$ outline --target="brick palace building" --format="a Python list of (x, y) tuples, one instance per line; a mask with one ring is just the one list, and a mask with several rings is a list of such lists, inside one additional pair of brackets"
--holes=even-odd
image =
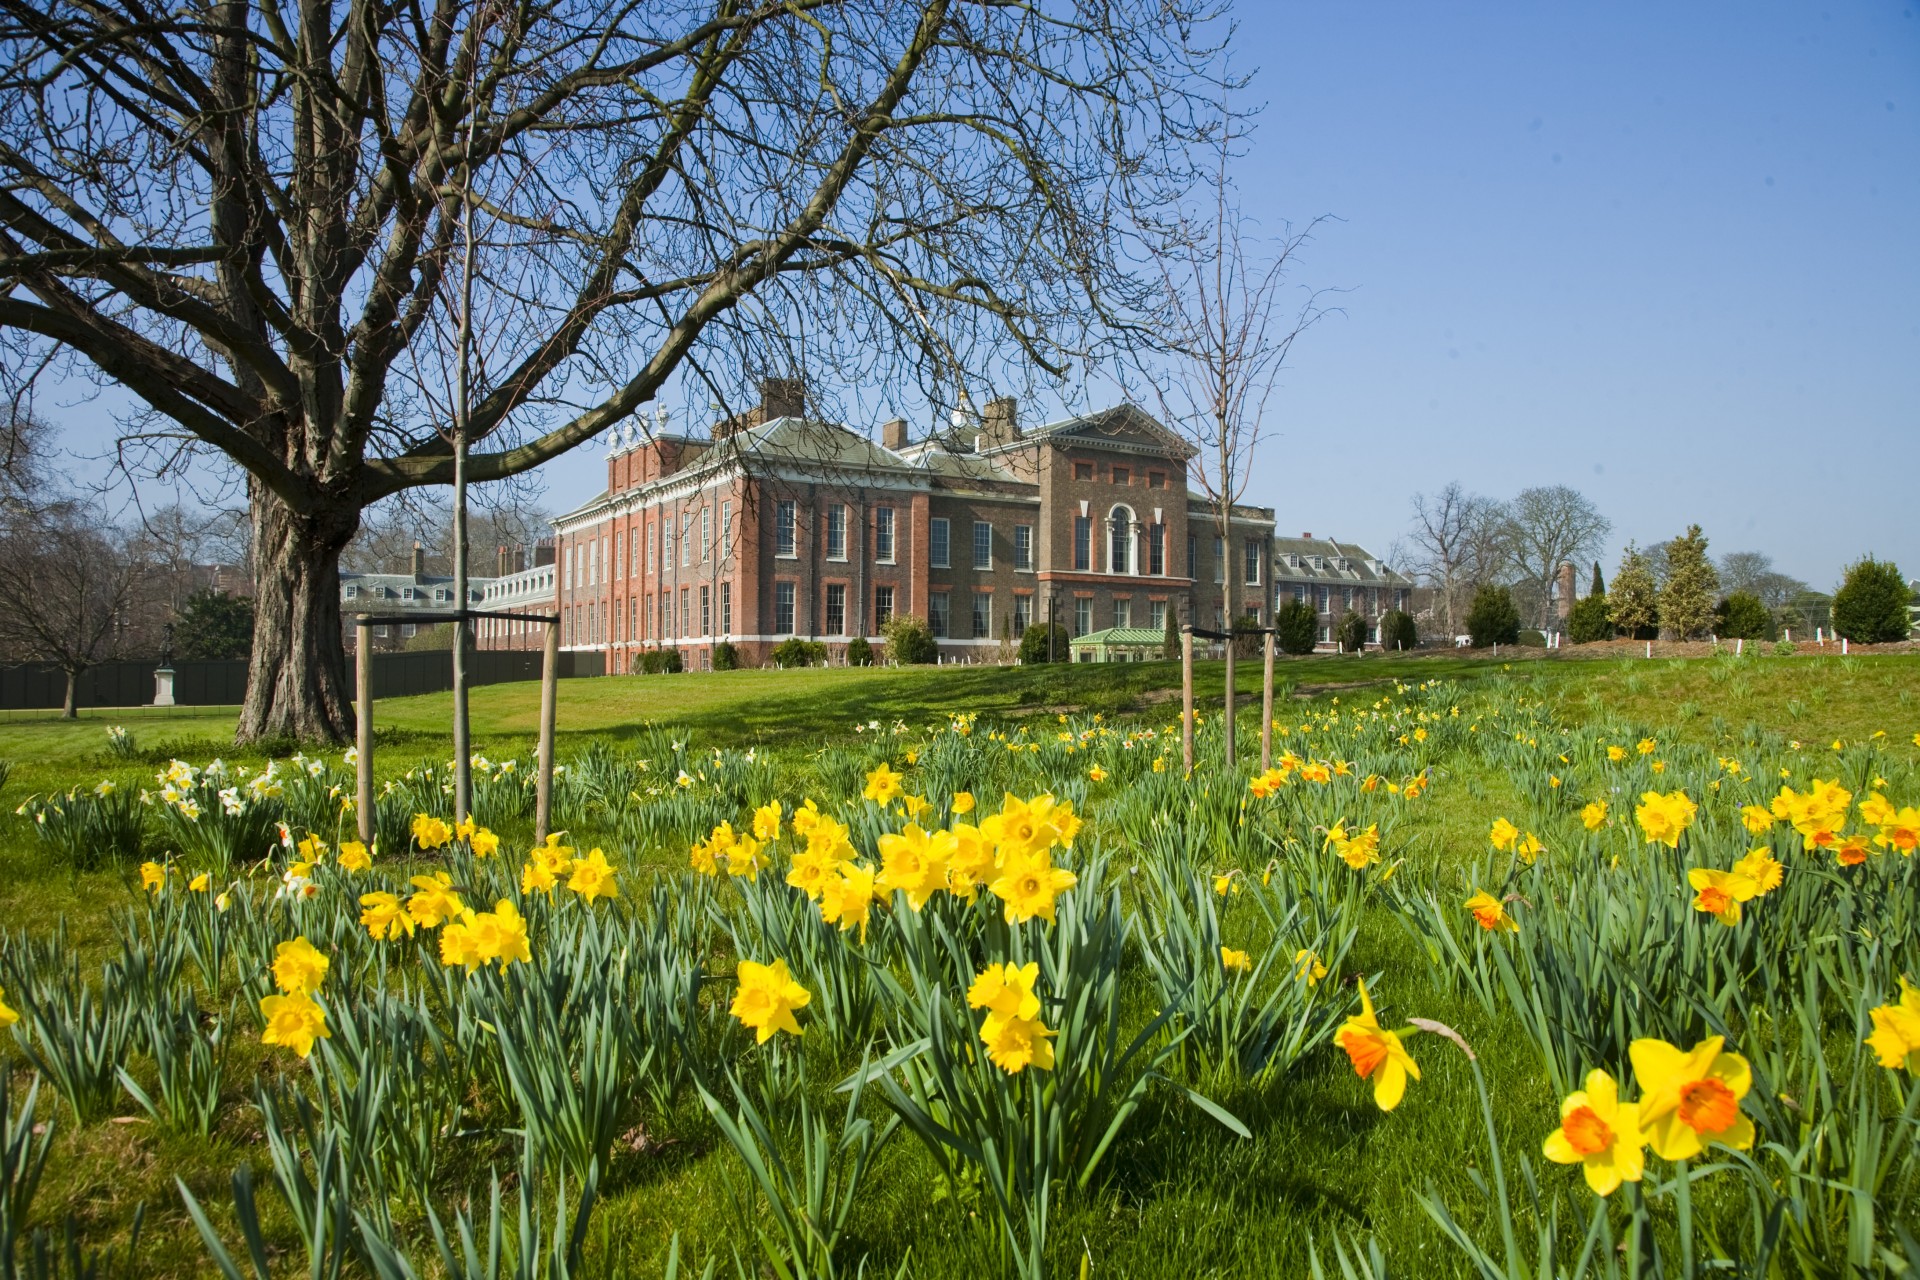
[(731, 641), (745, 665), (757, 665), (788, 636), (819, 640), (836, 663), (854, 635), (877, 641), (886, 618), (900, 611), (928, 619), (944, 660), (994, 659), (1032, 623), (1051, 617), (1073, 635), (1117, 625), (1163, 628), (1166, 609), (1218, 630), (1225, 573), (1238, 573), (1245, 612), (1265, 622), (1272, 606), (1274, 515), (1270, 508), (1236, 507), (1231, 540), (1216, 537), (1206, 500), (1186, 484), (1192, 447), (1131, 404), (1023, 430), (1012, 398), (990, 402), (978, 424), (955, 425), (910, 442), (904, 420), (885, 424), (880, 442), (805, 415), (798, 381), (769, 379), (757, 408), (699, 438), (627, 427), (615, 433), (605, 492), (556, 520), (554, 558), (564, 649), (602, 651), (610, 673), (632, 671), (645, 648), (677, 647), (688, 669), (707, 669), (715, 642)]

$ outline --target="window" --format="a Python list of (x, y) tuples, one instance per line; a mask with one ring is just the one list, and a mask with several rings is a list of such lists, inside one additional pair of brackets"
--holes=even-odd
[(389, 633), (387, 624), (380, 624), (375, 626), (374, 630), (375, 638), (382, 639), (388, 638)]
[(1394, 593), (1395, 599), (1395, 608), (1401, 611), (1407, 611), (1409, 592), (1405, 589), (1396, 589)]
[(664, 591), (659, 594), (657, 601), (655, 638), (663, 642), (670, 636), (670, 595)]
[(407, 623), (402, 625), (401, 631), (404, 638), (413, 638), (417, 633), (417, 624)]
[[(790, 500), (777, 501), (775, 522), (776, 544), (775, 552), (777, 556), (792, 557), (796, 555), (796, 504)], [(790, 626), (784, 630), (791, 632)]]
[(415, 589), (411, 586), (402, 587), (401, 596), (402, 600), (407, 601), (412, 601), (415, 597)]
[(1305, 584), (1297, 583), (1292, 586), (1293, 598), (1297, 601), (1303, 603), (1307, 602), (1309, 598), (1309, 587)]
[(358, 592), (358, 586), (350, 584), (345, 586), (343, 594), (345, 599), (353, 599), (357, 598)]
[(895, 559), (895, 510), (891, 507), (882, 506), (875, 509), (875, 557), (879, 563), (892, 563)]
[(1091, 519), (1086, 516), (1076, 516), (1074, 526), (1074, 568), (1079, 571), (1091, 571)]
[(712, 632), (711, 621), (711, 587), (703, 584), (699, 589), (700, 611), (700, 634), (710, 636)]
[(1162, 489), (1166, 487), (1166, 477), (1165, 472), (1149, 471), (1147, 475), (1147, 488), (1152, 489)]
[(975, 521), (973, 525), (973, 567), (977, 570), (992, 569), (992, 527), (989, 522)]
[(1116, 485), (1125, 486), (1130, 484), (1131, 475), (1130, 468), (1115, 466), (1112, 470), (1112, 482)]
[(1214, 582), (1225, 582), (1226, 551), (1224, 538), (1217, 536), (1213, 539), (1214, 547)]
[(655, 550), (655, 525), (649, 521), (646, 526), (646, 562), (649, 566), (654, 562)]
[(830, 504), (827, 510), (826, 545), (826, 555), (828, 559), (838, 561), (845, 560), (847, 556), (847, 509), (845, 504)]
[(1380, 601), (1380, 591), (1378, 587), (1368, 588), (1369, 604), (1369, 613), (1377, 617), (1381, 614)]
[(723, 558), (729, 553), (731, 540), (732, 508), (732, 502), (729, 500), (722, 503), (721, 512), (720, 535), (720, 553)]
[(1248, 585), (1258, 585), (1261, 581), (1262, 544), (1260, 540), (1249, 538), (1243, 542), (1244, 582)]
[(639, 556), (641, 552), (639, 531), (635, 529), (629, 539), (628, 577), (640, 577), (644, 568), (644, 563)]
[(720, 630), (723, 635), (730, 635), (733, 629), (732, 622), (732, 616), (731, 583), (724, 581), (720, 584)]
[(680, 517), (679, 528), (680, 552), (680, 563), (682, 567), (689, 567), (693, 561), (693, 517), (691, 513), (683, 512)]
[(630, 640), (639, 640), (643, 623), (640, 597), (636, 595), (629, 598), (629, 606), (628, 635)]
[(1109, 517), (1109, 527), (1110, 539), (1108, 572), (1116, 574), (1131, 574), (1134, 568), (1133, 559), (1132, 512), (1124, 507), (1115, 507)]
[(1355, 604), (1356, 589), (1350, 586), (1342, 588), (1343, 602), (1343, 606), (1345, 610), (1352, 611)]
[(975, 593), (972, 598), (972, 616), (973, 636), (977, 639), (987, 639), (992, 637), (992, 595), (984, 593)]
[(1150, 601), (1149, 606), (1149, 622), (1151, 627), (1156, 630), (1163, 630), (1166, 623), (1166, 615), (1167, 603), (1163, 601)]
[(1013, 632), (1016, 639), (1020, 638), (1033, 623), (1033, 596), (1029, 593), (1015, 593), (1013, 600)]
[(782, 581), (775, 584), (774, 630), (775, 634), (793, 634), (795, 630), (794, 602), (795, 596), (795, 583)]
[(1092, 630), (1092, 597), (1077, 597), (1075, 604), (1074, 636), (1079, 636), (1087, 634)]
[(889, 584), (875, 587), (874, 623), (876, 631), (887, 623), (893, 614), (895, 595), (895, 588)]
[(1092, 462), (1075, 462), (1074, 467), (1074, 480), (1079, 481), (1089, 481), (1093, 479), (1094, 468)]
[(929, 523), (929, 555), (931, 568), (950, 568), (950, 521), (946, 518), (932, 518)]
[(1153, 576), (1164, 576), (1166, 571), (1165, 554), (1166, 530), (1164, 524), (1155, 524), (1149, 527), (1149, 574)]
[(565, 549), (564, 562), (564, 585), (570, 589), (574, 582), (574, 547), (570, 545)]
[(827, 584), (825, 600), (825, 632), (829, 635), (846, 635), (846, 585), (838, 583)]
[(1114, 623), (1115, 627), (1132, 627), (1132, 603), (1130, 599), (1119, 599), (1115, 601)]
[(1331, 588), (1325, 585), (1317, 587), (1317, 612), (1323, 614), (1329, 613), (1331, 609)]
[(626, 535), (623, 531), (616, 534), (615, 545), (614, 572), (609, 576), (616, 577), (625, 576), (624, 571), (626, 563)]
[(712, 509), (704, 506), (700, 514), (700, 558), (703, 563), (710, 559), (712, 542)]
[(1033, 569), (1032, 541), (1033, 526), (1021, 524), (1014, 527), (1014, 564), (1016, 569), (1029, 570)]
[(948, 592), (932, 592), (929, 597), (929, 628), (932, 635), (938, 638), (945, 638), (949, 635), (950, 619), (950, 604)]
[(448, 601), (450, 597), (450, 590), (447, 588), (435, 588), (433, 595), (435, 603), (443, 603)]
[(679, 632), (682, 637), (692, 636), (694, 619), (692, 608), (691, 588), (682, 587), (679, 592)]

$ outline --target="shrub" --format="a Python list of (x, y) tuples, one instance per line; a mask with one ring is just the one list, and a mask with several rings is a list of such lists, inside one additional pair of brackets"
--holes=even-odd
[(1545, 648), (1546, 640), (1544, 633), (1536, 629), (1524, 629), (1517, 634), (1515, 642), (1518, 646), (1524, 647)]
[(1476, 591), (1466, 621), (1472, 647), (1479, 648), (1501, 643), (1517, 644), (1520, 627), (1519, 614), (1509, 589), (1505, 586), (1483, 585)]
[(738, 650), (731, 642), (721, 641), (713, 646), (711, 658), (712, 668), (717, 671), (728, 671), (737, 669), (739, 664)]
[(1179, 660), (1182, 655), (1182, 645), (1177, 613), (1171, 601), (1163, 608), (1164, 626), (1162, 645), (1162, 658), (1168, 660)]
[(930, 664), (937, 660), (938, 653), (937, 644), (928, 624), (924, 619), (906, 613), (894, 613), (881, 628), (889, 660), (899, 665)]
[(646, 674), (677, 673), (683, 670), (682, 659), (677, 649), (663, 648), (644, 650), (641, 659), (641, 671)]
[(1342, 651), (1357, 653), (1364, 651), (1367, 641), (1369, 628), (1364, 617), (1359, 613), (1349, 610), (1340, 619), (1335, 632), (1336, 639)]
[(1775, 637), (1775, 626), (1773, 617), (1762, 601), (1751, 592), (1741, 591), (1732, 594), (1720, 601), (1714, 611), (1714, 633), (1722, 639), (1740, 639), (1771, 642)]
[(1313, 653), (1318, 633), (1318, 617), (1312, 606), (1304, 600), (1290, 599), (1280, 605), (1275, 618), (1278, 645), (1285, 653), (1299, 655)]
[(846, 663), (850, 666), (872, 666), (874, 658), (873, 647), (864, 636), (855, 636), (848, 642), (845, 652)]
[(175, 640), (181, 659), (234, 659), (249, 656), (253, 642), (254, 606), (252, 599), (210, 589), (203, 589), (188, 596), (175, 614)]
[[(1065, 627), (1058, 624), (1035, 623), (1029, 626), (1022, 636), (1018, 657), (1022, 665), (1041, 664), (1054, 660), (1063, 662), (1070, 661), (1070, 637)], [(1179, 654), (1177, 631), (1173, 657)], [(1049, 634), (1052, 638), (1052, 658), (1049, 653)]]
[(1835, 633), (1849, 640), (1860, 643), (1884, 643), (1907, 639), (1910, 629), (1907, 607), (1911, 599), (1911, 593), (1897, 566), (1891, 561), (1879, 561), (1870, 556), (1848, 567), (1843, 584), (1833, 597), (1831, 616)]
[(807, 640), (797, 636), (790, 636), (775, 647), (770, 656), (775, 665), (782, 668), (803, 667), (825, 662), (826, 650), (824, 643)]
[(1403, 610), (1389, 610), (1382, 618), (1380, 625), (1381, 647), (1393, 651), (1409, 651), (1418, 647), (1419, 639), (1417, 623), (1412, 615)]
[(1608, 614), (1617, 633), (1640, 639), (1651, 639), (1656, 637), (1656, 586), (1650, 565), (1645, 555), (1630, 541), (1607, 595)]
[(1607, 596), (1595, 593), (1577, 600), (1570, 609), (1567, 621), (1567, 634), (1574, 644), (1586, 644), (1612, 639), (1616, 631), (1609, 613)]

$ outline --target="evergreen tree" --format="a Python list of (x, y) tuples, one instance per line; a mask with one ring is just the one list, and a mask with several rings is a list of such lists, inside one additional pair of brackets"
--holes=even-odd
[(1341, 619), (1337, 628), (1336, 634), (1341, 651), (1351, 653), (1359, 653), (1365, 650), (1369, 628), (1363, 616), (1357, 612), (1349, 610)]
[(1179, 660), (1182, 655), (1182, 648), (1176, 608), (1170, 600), (1164, 608), (1164, 631), (1162, 645), (1162, 658), (1168, 660)]
[(1656, 622), (1656, 589), (1651, 567), (1645, 555), (1630, 541), (1606, 598), (1608, 616), (1618, 633), (1638, 639), (1652, 639)]
[(1907, 639), (1911, 627), (1907, 607), (1911, 600), (1911, 593), (1896, 564), (1868, 557), (1848, 567), (1843, 584), (1832, 599), (1831, 614), (1834, 629), (1839, 635), (1857, 643), (1884, 643)]
[(1593, 565), (1593, 570), (1589, 593), (1590, 596), (1605, 597), (1606, 589), (1599, 562), (1596, 560)]
[[(194, 592), (185, 600), (176, 613), (174, 638), (179, 657), (186, 659), (234, 659), (248, 656), (253, 640), (254, 608), (252, 599), (208, 589)], [(448, 647), (444, 642), (435, 647)]]
[(1661, 629), (1675, 639), (1691, 639), (1707, 634), (1713, 620), (1713, 607), (1718, 588), (1718, 574), (1707, 554), (1708, 540), (1703, 536), (1700, 525), (1689, 525), (1686, 533), (1668, 543), (1666, 549), (1668, 569), (1665, 583), (1658, 593), (1658, 621)]
[(1613, 639), (1615, 632), (1609, 613), (1609, 601), (1603, 591), (1594, 591), (1575, 602), (1569, 612), (1566, 631), (1569, 639), (1577, 645)]
[(1508, 587), (1489, 585), (1482, 585), (1475, 595), (1467, 617), (1467, 626), (1473, 648), (1480, 648), (1502, 643), (1517, 644), (1520, 628), (1519, 612)]
[(1313, 653), (1318, 633), (1318, 617), (1312, 605), (1303, 600), (1291, 598), (1281, 604), (1275, 615), (1278, 647), (1285, 653), (1299, 655)]
[(1383, 615), (1380, 627), (1382, 648), (1391, 651), (1410, 651), (1418, 647), (1418, 630), (1416, 621), (1412, 615), (1400, 610), (1392, 610)]

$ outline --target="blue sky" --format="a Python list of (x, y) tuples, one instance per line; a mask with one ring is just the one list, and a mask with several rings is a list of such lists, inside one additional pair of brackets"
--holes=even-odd
[[(1316, 4), (1245, 3), (1233, 55), (1266, 108), (1236, 180), (1244, 206), (1270, 230), (1333, 214), (1298, 266), (1300, 284), (1341, 289), (1343, 310), (1303, 339), (1269, 411), (1273, 443), (1257, 462), (1248, 498), (1278, 507), (1281, 532), (1343, 537), (1383, 552), (1406, 527), (1410, 495), (1454, 479), (1491, 496), (1556, 482), (1583, 489), (1613, 521), (1608, 571), (1628, 537), (1652, 543), (1701, 522), (1716, 552), (1753, 548), (1773, 554), (1780, 568), (1829, 589), (1846, 562), (1869, 550), (1920, 573), (1914, 506), (1920, 467), (1920, 14), (1896, 4)], [(605, 483), (601, 450), (589, 447), (544, 468), (547, 503), (558, 511), (587, 498)], [(93, 437), (106, 404), (79, 411)]]

